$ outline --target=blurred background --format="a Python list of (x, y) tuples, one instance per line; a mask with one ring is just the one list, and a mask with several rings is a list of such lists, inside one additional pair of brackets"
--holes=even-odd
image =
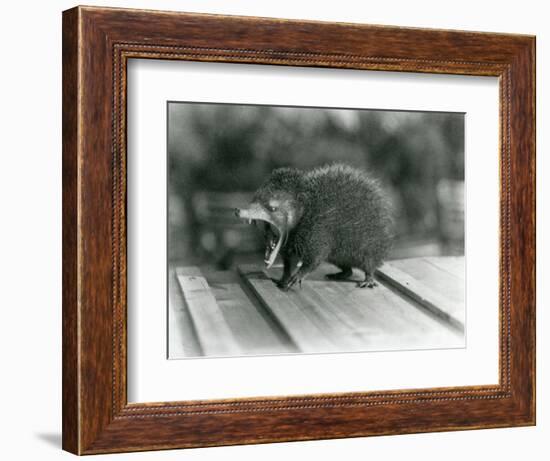
[(379, 179), (393, 206), (396, 237), (390, 259), (408, 257), (464, 254), (464, 114), (376, 110), (358, 110), (170, 102), (168, 108), (168, 255), (170, 264), (204, 265), (219, 269), (229, 269), (238, 263), (263, 260), (262, 238), (259, 231), (234, 217), (233, 208), (247, 205), (255, 190), (275, 168), (286, 166), (308, 169), (328, 163), (341, 162), (366, 170), (369, 174)]

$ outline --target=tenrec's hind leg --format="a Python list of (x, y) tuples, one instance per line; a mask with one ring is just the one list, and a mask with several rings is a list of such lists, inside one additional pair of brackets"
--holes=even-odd
[(376, 287), (378, 285), (374, 278), (374, 272), (376, 265), (373, 264), (372, 261), (368, 261), (362, 269), (365, 273), (365, 277), (363, 281), (358, 282), (358, 287), (363, 288), (365, 287), (372, 288)]

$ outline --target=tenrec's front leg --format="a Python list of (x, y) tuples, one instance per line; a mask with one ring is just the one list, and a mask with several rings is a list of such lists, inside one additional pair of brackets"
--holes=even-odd
[(286, 280), (278, 286), (283, 290), (286, 291), (292, 287), (297, 281), (301, 286), (301, 281), (310, 273), (318, 268), (328, 257), (330, 250), (330, 237), (326, 234), (322, 228), (314, 228), (309, 230), (307, 237), (302, 240), (300, 247), (301, 251), (300, 253), (302, 264), (299, 269)]
[(302, 263), (298, 270), (293, 273), (285, 282), (280, 284), (279, 287), (285, 291), (289, 290), (292, 286), (298, 282), (301, 288), (301, 283), (304, 278), (309, 274), (318, 268), (325, 259), (326, 254), (318, 254), (311, 258), (307, 257), (307, 256), (303, 258)]
[(289, 280), (292, 276), (295, 271), (296, 273), (296, 267), (299, 261), (298, 257), (294, 255), (283, 255), (283, 274), (280, 280), (276, 281), (277, 286), (281, 288), (287, 284)]

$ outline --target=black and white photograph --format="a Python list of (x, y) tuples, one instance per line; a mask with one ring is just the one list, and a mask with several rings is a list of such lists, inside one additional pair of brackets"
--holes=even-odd
[(403, 111), (368, 109), (278, 106), (168, 101), (167, 170), (168, 359), (273, 355), (450, 349), (466, 347), (465, 316), (465, 113), (454, 112)]

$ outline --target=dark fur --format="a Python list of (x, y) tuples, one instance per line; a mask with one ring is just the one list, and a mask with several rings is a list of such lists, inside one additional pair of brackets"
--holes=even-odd
[[(286, 212), (292, 212), (297, 216), (296, 225), (289, 231), (287, 240), (280, 252), (284, 263), (284, 276), (278, 283), (281, 288), (288, 289), (318, 267), (322, 262), (327, 261), (339, 267), (343, 271), (338, 274), (332, 274), (329, 278), (348, 278), (351, 274), (351, 268), (359, 268), (365, 272), (365, 279), (359, 286), (375, 286), (373, 276), (375, 269), (381, 265), (391, 246), (392, 234), (391, 229), (392, 225), (390, 208), (376, 182), (361, 171), (345, 165), (332, 165), (305, 172), (287, 168), (275, 170), (269, 179), (256, 193), (255, 200), (261, 203), (266, 203), (274, 197), (286, 197)], [(297, 261), (302, 261), (302, 266), (296, 271)]]

